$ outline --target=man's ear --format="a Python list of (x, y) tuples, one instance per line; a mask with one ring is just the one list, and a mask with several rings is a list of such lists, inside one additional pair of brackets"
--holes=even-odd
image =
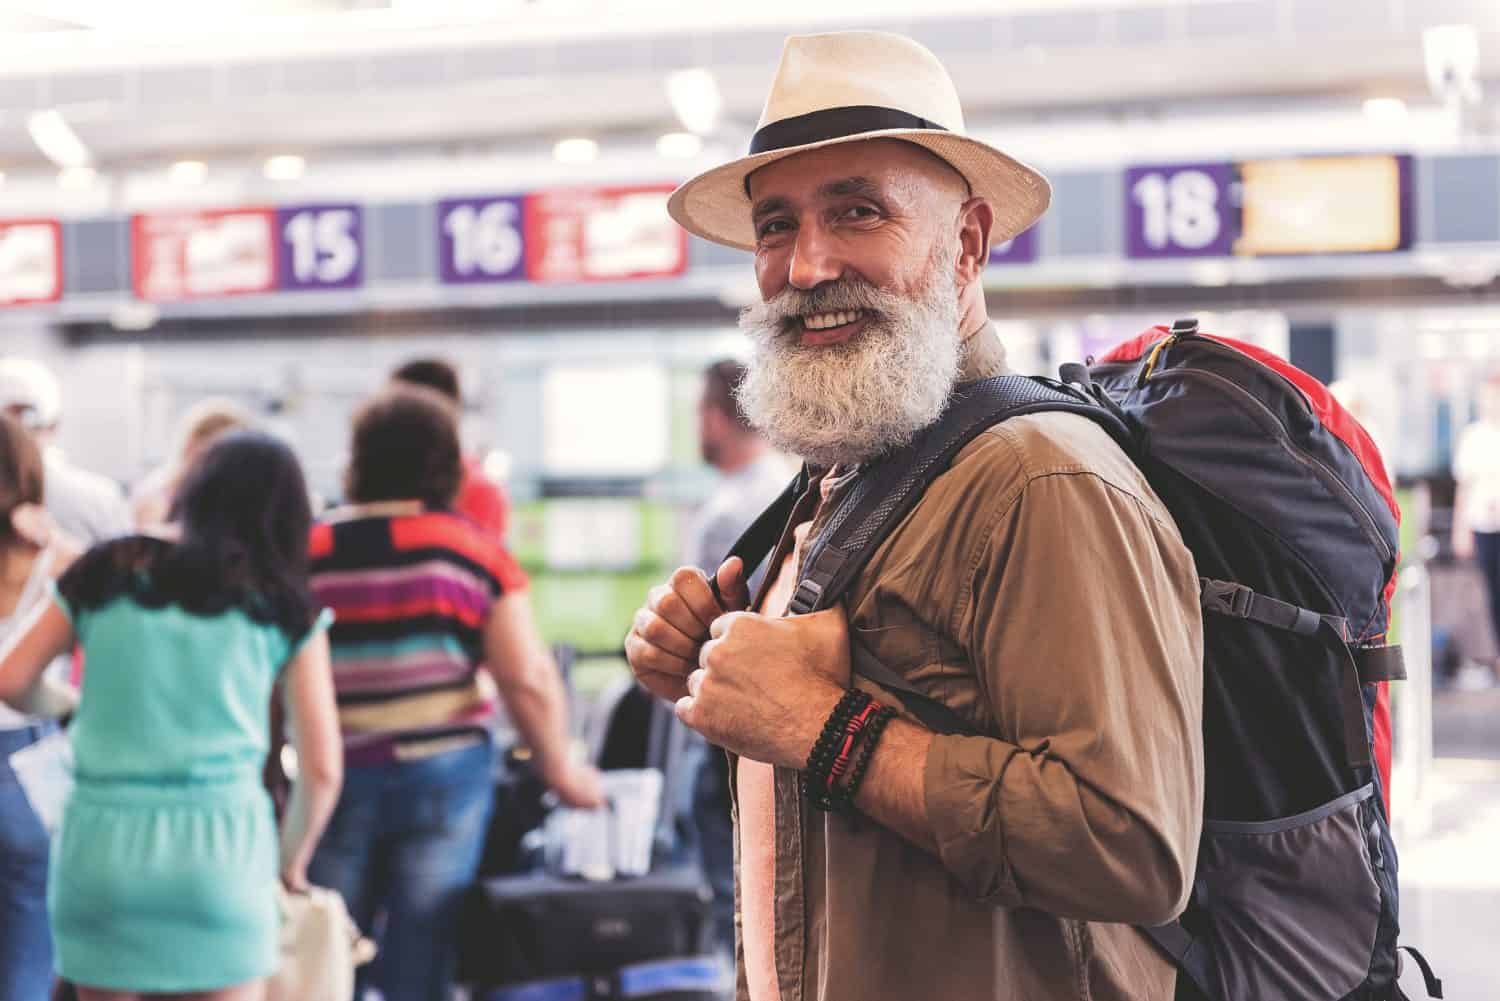
[(988, 200), (982, 197), (972, 197), (962, 204), (956, 221), (959, 228), (959, 255), (956, 262), (958, 285), (963, 286), (976, 282), (988, 261), (990, 240), (994, 219), (993, 210)]

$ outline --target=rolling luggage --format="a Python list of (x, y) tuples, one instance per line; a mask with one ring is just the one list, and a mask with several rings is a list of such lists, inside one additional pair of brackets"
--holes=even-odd
[[(648, 853), (656, 863), (643, 875), (592, 880), (560, 875), (551, 869), (483, 877), (469, 893), (460, 921), (458, 982), (468, 986), (474, 1001), (708, 1001), (722, 997), (729, 973), (713, 952), (711, 892), (698, 865), (662, 865), (673, 813), (663, 801), (650, 835), (655, 851), (640, 845), (627, 854)], [(670, 708), (630, 682), (606, 694), (591, 725), (590, 743), (595, 764), (621, 776), (641, 777), (640, 769), (658, 769), (662, 800), (670, 799), (683, 746), (683, 730)], [(574, 854), (549, 843), (542, 854), (554, 859)], [(552, 839), (571, 825), (548, 824), (542, 828)], [(656, 783), (625, 782), (619, 784), (656, 789)]]

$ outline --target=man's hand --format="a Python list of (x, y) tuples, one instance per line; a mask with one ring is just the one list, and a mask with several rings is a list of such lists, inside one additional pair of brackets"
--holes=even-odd
[(744, 612), (728, 613), (712, 621), (711, 640), (700, 647), (699, 668), (687, 676), (687, 693), (675, 706), (680, 719), (713, 743), (753, 760), (801, 769), (827, 718), (848, 686), (850, 667), (848, 624), (842, 605), (821, 612), (782, 619)]
[(734, 557), (725, 561), (715, 574), (721, 600), (716, 598), (705, 574), (696, 568), (684, 567), (677, 570), (667, 583), (650, 590), (646, 606), (637, 611), (625, 643), (626, 656), (638, 681), (659, 697), (675, 702), (687, 695), (686, 678), (698, 665), (700, 647), (708, 637), (710, 625), (722, 614), (748, 608), (749, 596), (741, 559)]

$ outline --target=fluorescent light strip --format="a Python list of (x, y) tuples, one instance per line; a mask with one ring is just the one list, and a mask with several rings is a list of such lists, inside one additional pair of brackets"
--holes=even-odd
[(60, 112), (54, 109), (31, 113), (27, 119), (27, 129), (32, 139), (43, 154), (60, 168), (77, 168), (90, 166), (91, 158), (88, 149)]

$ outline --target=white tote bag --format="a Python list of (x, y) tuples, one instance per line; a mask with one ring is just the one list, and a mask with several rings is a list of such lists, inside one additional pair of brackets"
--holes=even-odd
[(288, 893), (278, 881), (276, 889), (282, 918), (281, 939), (282, 966), (270, 982), (266, 1001), (347, 1001), (353, 995), (355, 969), (374, 957), (374, 944), (363, 937), (349, 915), (342, 897), (336, 891), (312, 886), (304, 893)]
[(64, 730), (57, 730), (11, 755), (8, 760), (22, 790), (48, 835), (56, 832), (65, 806), (74, 786), (73, 758), (70, 734)]

